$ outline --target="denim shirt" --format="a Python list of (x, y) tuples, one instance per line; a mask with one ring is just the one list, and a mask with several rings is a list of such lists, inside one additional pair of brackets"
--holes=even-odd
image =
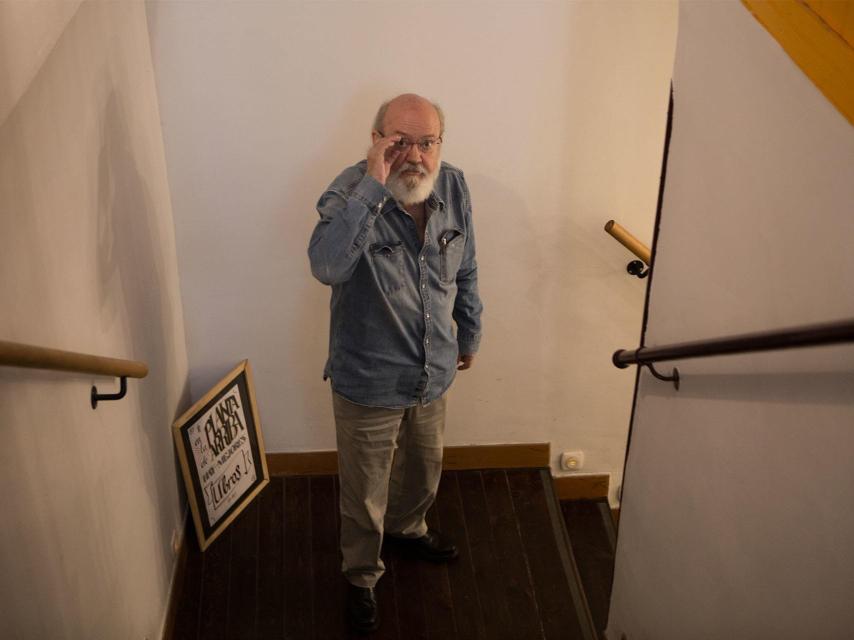
[(331, 378), (334, 392), (355, 403), (375, 407), (401, 408), (428, 403), (442, 396), (454, 379), (458, 353), (475, 354), (481, 338), (481, 302), (478, 294), (475, 243), (469, 192), (461, 171), (443, 161), (432, 193), (425, 204), (427, 220), (424, 244), (420, 242), (415, 222), (382, 185), (366, 173), (367, 164), (365, 160), (343, 171), (320, 198), (317, 207), (320, 219), (311, 237), (308, 251), (313, 275), (321, 282), (332, 286), (329, 352), (323, 378)]

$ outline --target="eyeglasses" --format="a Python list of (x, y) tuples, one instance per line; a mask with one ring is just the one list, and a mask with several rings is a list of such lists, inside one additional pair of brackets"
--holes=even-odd
[[(408, 151), (411, 146), (416, 145), (421, 153), (426, 154), (431, 152), (437, 148), (442, 142), (442, 137), (437, 138), (426, 138), (416, 142), (403, 138), (394, 142), (391, 148), (397, 151), (403, 152)], [(386, 135), (379, 131), (377, 132), (384, 137)]]

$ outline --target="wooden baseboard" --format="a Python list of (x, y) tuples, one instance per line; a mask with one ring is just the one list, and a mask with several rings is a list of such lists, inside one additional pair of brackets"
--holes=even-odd
[(536, 468), (549, 467), (550, 457), (550, 443), (526, 443), (524, 444), (478, 445), (448, 447), (444, 448), (443, 468), (447, 470), (457, 470), (499, 468)]
[[(444, 448), (443, 468), (447, 470), (457, 470), (491, 468), (510, 468), (549, 467), (550, 447), (548, 443), (525, 443), (523, 444), (479, 445), (448, 447)], [(337, 475), (337, 452), (333, 450), (323, 451), (288, 453), (268, 453), (266, 457), (270, 476), (325, 475)]]
[(579, 475), (555, 477), (553, 481), (558, 500), (590, 499), (603, 498), (607, 498), (609, 493), (609, 487), (610, 475), (606, 474), (593, 474), (589, 475)]
[(300, 476), (323, 475), (335, 475), (338, 471), (337, 451), (333, 450), (321, 451), (302, 452), (292, 453), (267, 453), (266, 457), (269, 472), (271, 476)]

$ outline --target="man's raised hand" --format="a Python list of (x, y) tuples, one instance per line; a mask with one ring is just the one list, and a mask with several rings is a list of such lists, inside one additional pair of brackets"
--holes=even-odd
[(393, 149), (394, 144), (402, 138), (399, 134), (387, 137), (378, 137), (372, 147), (368, 150), (367, 157), (367, 173), (380, 183), (384, 185), (392, 170), (400, 164), (399, 160), (402, 160), (400, 150)]

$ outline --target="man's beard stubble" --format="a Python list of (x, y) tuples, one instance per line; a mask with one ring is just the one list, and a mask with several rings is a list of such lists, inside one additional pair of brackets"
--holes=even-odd
[[(391, 174), (386, 182), (386, 187), (400, 204), (407, 206), (424, 202), (432, 192), (438, 173), (439, 163), (433, 173), (427, 173), (422, 164), (406, 162)], [(408, 170), (414, 170), (419, 172), (420, 176), (403, 176), (402, 173)]]

